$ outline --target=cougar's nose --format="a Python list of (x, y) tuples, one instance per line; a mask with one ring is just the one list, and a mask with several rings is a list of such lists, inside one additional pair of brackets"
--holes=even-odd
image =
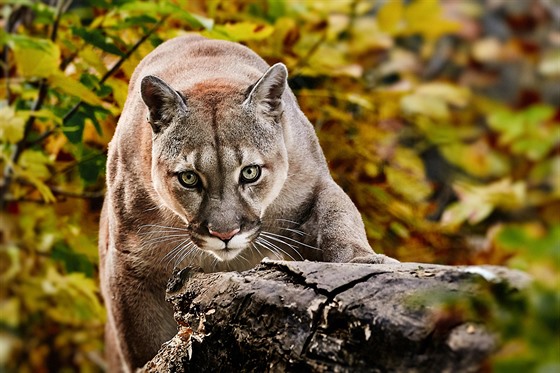
[(240, 231), (240, 230), (241, 229), (237, 228), (228, 232), (220, 232), (212, 230), (210, 227), (208, 229), (210, 234), (214, 236), (219, 238), (224, 241), (228, 241)]

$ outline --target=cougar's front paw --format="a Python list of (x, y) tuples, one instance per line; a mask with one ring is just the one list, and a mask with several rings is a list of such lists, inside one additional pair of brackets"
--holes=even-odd
[(395, 259), (382, 254), (371, 254), (369, 255), (356, 257), (351, 260), (350, 263), (354, 263), (375, 264), (396, 264), (400, 263), (399, 261)]

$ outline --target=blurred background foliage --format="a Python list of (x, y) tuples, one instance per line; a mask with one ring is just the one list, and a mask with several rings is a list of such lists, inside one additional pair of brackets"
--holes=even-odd
[(503, 334), (503, 344), (488, 366), (497, 371), (560, 371), (560, 282), (560, 3), (556, 0), (271, 0), (147, 1), (121, 0), (59, 1), (3, 0), (1, 7), (0, 151), (2, 208), (0, 231), (0, 370), (9, 372), (102, 371), (102, 339), (104, 312), (98, 289), (96, 235), (103, 194), (106, 150), (127, 94), (127, 83), (137, 62), (162, 41), (190, 32), (245, 43), (270, 63), (284, 62), (290, 70), (290, 85), (317, 132), (335, 179), (359, 205), (373, 249), (406, 261), (452, 264), (497, 264), (522, 269), (535, 278), (534, 284), (516, 299), (497, 297), (497, 304), (485, 307), (485, 316)]

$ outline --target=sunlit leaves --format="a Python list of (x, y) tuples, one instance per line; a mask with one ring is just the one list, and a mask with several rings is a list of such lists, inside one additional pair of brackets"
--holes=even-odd
[(469, 103), (470, 95), (469, 90), (446, 83), (441, 83), (428, 83), (418, 86), (414, 93), (403, 97), (401, 101), (402, 110), (406, 113), (411, 114), (417, 114), (440, 120), (445, 120), (450, 118), (450, 107), (464, 107)]
[(55, 202), (56, 200), (49, 187), (45, 184), (44, 180), (48, 178), (51, 174), (48, 167), (52, 162), (48, 157), (48, 156), (41, 152), (33, 150), (27, 150), (22, 155), (19, 164), (15, 167), (14, 172), (16, 176), (26, 180), (34, 186), (40, 194), (45, 202)]
[[(30, 309), (36, 309), (39, 307), (45, 310), (48, 316), (57, 321), (64, 324), (77, 324), (93, 318), (103, 318), (103, 308), (100, 303), (97, 294), (97, 287), (94, 280), (86, 277), (83, 273), (76, 272), (63, 275), (51, 266), (44, 277), (36, 279), (31, 279), (26, 288), (32, 294), (26, 301)], [(43, 307), (42, 302), (47, 303), (51, 303), (51, 307)], [(38, 303), (30, 303), (31, 298)], [(58, 301), (53, 303), (53, 298)]]
[(8, 43), (14, 51), (14, 57), (17, 69), (20, 75), (27, 78), (48, 77), (58, 71), (61, 53), (58, 45), (47, 39), (42, 39), (19, 35), (10, 35), (8, 39)]
[(72, 31), (74, 35), (78, 36), (84, 40), (85, 42), (106, 52), (117, 55), (121, 57), (125, 54), (115, 45), (115, 41), (109, 36), (105, 35), (102, 30), (98, 29), (89, 30), (84, 28), (77, 27), (73, 27)]
[[(11, 0), (2, 7), (6, 21), (17, 3), (35, 11), (32, 23), (20, 22), (13, 35), (0, 30), (0, 44), (7, 46), (6, 73), (0, 83), (0, 115), (1, 169), (8, 165), (17, 143), (28, 144), (16, 168), (9, 196), (12, 203), (0, 233), (8, 244), (0, 249), (0, 278), (9, 301), (0, 303), (0, 314), (9, 314), (10, 334), (0, 334), (0, 364), (13, 356), (25, 357), (12, 371), (41, 371), (48, 357), (60, 371), (99, 371), (86, 356), (100, 354), (102, 318), (98, 303), (100, 293), (91, 279), (96, 276), (96, 240), (99, 200), (69, 199), (64, 192), (102, 194), (106, 147), (128, 94), (128, 81), (140, 60), (163, 40), (195, 31), (210, 37), (238, 41), (248, 45), (269, 63), (284, 62), (290, 70), (290, 83), (301, 107), (316, 129), (334, 177), (358, 205), (373, 247), (404, 260), (449, 263), (479, 262), (511, 265), (528, 271), (546, 289), (535, 288), (526, 314), (517, 321), (516, 338), (494, 362), (503, 372), (516, 367), (555, 367), (553, 359), (542, 357), (553, 350), (554, 312), (558, 309), (557, 292), (560, 195), (560, 113), (555, 106), (540, 104), (535, 82), (553, 85), (559, 74), (558, 51), (538, 45), (554, 39), (538, 21), (538, 37), (523, 28), (524, 38), (491, 36), (493, 28), (506, 27), (513, 36), (512, 24), (524, 24), (522, 13), (502, 24), (495, 16), (509, 13), (500, 7), (519, 6), (522, 2), (497, 2), (495, 10), (483, 15), (481, 2), (420, 0), (198, 1), (94, 1), (85, 5), (75, 2), (62, 16), (54, 43), (50, 39), (57, 10), (43, 1)], [(503, 75), (521, 82), (522, 95), (509, 105), (485, 99), (485, 90)], [(100, 79), (150, 30), (158, 28), (103, 84)], [(514, 77), (500, 64), (525, 58), (525, 63)], [(32, 111), (42, 81), (48, 88), (41, 110)], [(464, 242), (474, 234), (485, 243), (475, 250)], [(33, 123), (25, 140), (24, 124), (31, 118)], [(541, 2), (534, 2), (535, 14), (544, 12)], [(508, 88), (496, 87), (500, 95), (509, 94)]]
[(500, 133), (500, 142), (504, 145), (509, 145), (513, 153), (524, 155), (532, 160), (539, 160), (546, 156), (553, 146), (560, 143), (558, 136), (560, 129), (560, 123), (554, 123), (551, 121), (555, 111), (552, 107), (544, 105), (535, 105), (525, 110), (517, 112), (503, 109), (491, 114), (488, 118), (488, 122), (491, 128)]
[(216, 25), (212, 30), (204, 32), (202, 34), (211, 38), (220, 39), (224, 39), (239, 42), (239, 41), (260, 40), (264, 39), (270, 36), (274, 30), (274, 28), (265, 24), (257, 24), (249, 22), (241, 22), (233, 24), (229, 23), (224, 25)]
[(94, 105), (101, 105), (101, 99), (90, 89), (89, 89), (81, 83), (66, 75), (62, 73), (53, 74), (49, 77), (49, 81), (53, 87), (67, 94), (78, 97), (85, 102)]
[(450, 205), (446, 210), (442, 218), (443, 224), (455, 226), (467, 221), (471, 224), (476, 224), (487, 218), (494, 209), (501, 208), (508, 210), (512, 209), (519, 208), (523, 205), (526, 199), (526, 184), (523, 182), (517, 182), (513, 183), (508, 179), (504, 179), (488, 185), (481, 186), (477, 186), (461, 183), (455, 184), (455, 189), (458, 195), (460, 201)]
[(377, 20), (381, 29), (386, 32), (392, 35), (399, 35), (420, 34), (430, 39), (434, 39), (441, 35), (456, 32), (459, 28), (458, 24), (444, 17), (440, 2), (431, 0), (420, 0), (407, 3), (402, 0), (391, 0), (385, 2), (380, 9)]
[(209, 31), (214, 26), (214, 20), (186, 11), (184, 7), (179, 6), (170, 2), (160, 2), (132, 1), (128, 1), (119, 8), (132, 14), (146, 15), (150, 14), (155, 15), (170, 15), (175, 18), (185, 22), (194, 28), (203, 28)]
[(2, 142), (15, 143), (19, 141), (23, 138), (24, 130), (25, 118), (20, 115), (17, 115), (15, 111), (12, 107), (5, 107), (0, 109), (0, 139)]
[[(508, 158), (491, 147), (486, 140), (482, 139), (475, 141), (463, 141), (459, 138), (452, 138), (450, 135), (445, 142), (440, 138), (441, 143), (439, 147), (440, 152), (448, 162), (459, 167), (470, 175), (477, 177), (501, 177), (507, 174), (512, 170)], [(449, 129), (456, 135), (458, 130)], [(429, 136), (432, 140), (434, 136)]]
[(396, 150), (394, 158), (391, 166), (387, 166), (384, 170), (389, 186), (408, 201), (415, 203), (425, 200), (431, 193), (431, 188), (425, 179), (425, 173), (424, 166), (420, 158), (410, 149), (401, 148)]

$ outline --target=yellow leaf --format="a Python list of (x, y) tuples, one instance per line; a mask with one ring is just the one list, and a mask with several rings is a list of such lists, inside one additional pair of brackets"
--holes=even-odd
[(41, 284), (47, 294), (57, 299), (56, 303), (47, 309), (47, 314), (56, 321), (66, 324), (74, 324), (93, 319), (103, 320), (103, 308), (99, 300), (98, 289), (93, 279), (85, 277), (84, 273), (70, 273), (63, 275), (59, 273), (53, 268), (49, 267), (47, 274)]
[(19, 326), (20, 322), (21, 306), (18, 298), (11, 298), (0, 302), (0, 315), (2, 315), (2, 323), (10, 327), (15, 327)]
[(17, 69), (20, 75), (24, 77), (47, 77), (58, 71), (60, 58), (60, 50), (58, 46), (48, 39), (39, 39), (22, 36), (11, 37), (9, 43), (13, 47), (15, 61)]
[(404, 22), (403, 18), (404, 12), (404, 8), (401, 0), (392, 0), (387, 2), (382, 6), (377, 14), (376, 18), (380, 29), (385, 32), (392, 35), (396, 34), (404, 28)]
[(420, 202), (426, 199), (431, 193), (431, 188), (428, 183), (417, 176), (407, 171), (390, 166), (387, 166), (384, 170), (388, 183), (392, 189), (409, 201), (414, 202)]
[(468, 89), (451, 84), (438, 82), (437, 82), (420, 85), (416, 90), (416, 94), (430, 96), (439, 98), (448, 103), (459, 107), (463, 107), (468, 104), (471, 96)]
[(466, 220), (473, 225), (478, 223), (488, 217), (496, 207), (507, 210), (522, 207), (525, 201), (527, 192), (526, 183), (522, 181), (512, 183), (511, 179), (506, 178), (490, 184), (478, 186), (465, 183), (458, 183), (453, 186), (459, 198), (459, 202), (454, 203), (447, 208), (442, 217), (442, 223), (445, 225), (458, 225)]
[(51, 85), (61, 91), (80, 98), (83, 101), (91, 105), (99, 106), (102, 104), (102, 100), (91, 90), (78, 81), (60, 72), (58, 72), (49, 76), (49, 81)]
[(23, 152), (18, 165), (14, 165), (14, 174), (18, 177), (25, 179), (34, 186), (41, 195), (45, 202), (55, 202), (56, 200), (50, 189), (42, 180), (47, 178), (50, 176), (50, 172), (47, 166), (52, 162), (50, 160), (46, 155), (39, 151), (32, 150), (28, 150)]
[(113, 96), (115, 100), (121, 109), (123, 108), (128, 94), (128, 84), (121, 79), (113, 78), (109, 78), (106, 82), (107, 85), (111, 87), (113, 92)]
[(23, 138), (25, 122), (25, 118), (20, 113), (16, 113), (12, 107), (5, 107), (0, 109), (0, 141), (5, 142), (13, 144), (18, 142)]
[(412, 2), (404, 8), (404, 18), (407, 24), (406, 31), (407, 34), (420, 34), (430, 39), (436, 39), (444, 34), (456, 32), (460, 29), (459, 23), (445, 19), (440, 2), (436, 0), (418, 0)]
[(415, 94), (411, 94), (403, 97), (401, 100), (401, 108), (405, 113), (412, 114), (418, 114), (427, 116), (431, 118), (444, 120), (449, 118), (450, 114), (447, 106), (444, 100), (439, 97)]
[(472, 47), (472, 53), (474, 58), (479, 62), (486, 63), (500, 60), (502, 56), (502, 52), (503, 46), (499, 39), (495, 38), (484, 38), (486, 39), (477, 40)]
[(209, 37), (234, 41), (262, 40), (268, 38), (273, 33), (274, 29), (272, 26), (268, 25), (257, 24), (250, 22), (239, 22), (234, 24), (230, 23), (223, 25), (216, 25), (212, 30), (203, 32), (202, 34)]
[(51, 120), (57, 124), (62, 124), (62, 118), (53, 113), (51, 110), (47, 109), (42, 109), (37, 111), (25, 110), (18, 111), (19, 114), (27, 119), (29, 116), (33, 116), (37, 118), (48, 120)]
[(453, 141), (447, 144), (443, 144), (438, 148), (447, 161), (461, 168), (472, 175), (483, 178), (503, 176), (511, 171), (507, 157), (492, 149), (486, 141), (479, 140), (475, 142), (465, 144), (459, 141)]
[(90, 66), (96, 69), (100, 76), (107, 72), (107, 68), (103, 62), (100, 56), (91, 45), (86, 45), (83, 49), (79, 51), (79, 56)]

